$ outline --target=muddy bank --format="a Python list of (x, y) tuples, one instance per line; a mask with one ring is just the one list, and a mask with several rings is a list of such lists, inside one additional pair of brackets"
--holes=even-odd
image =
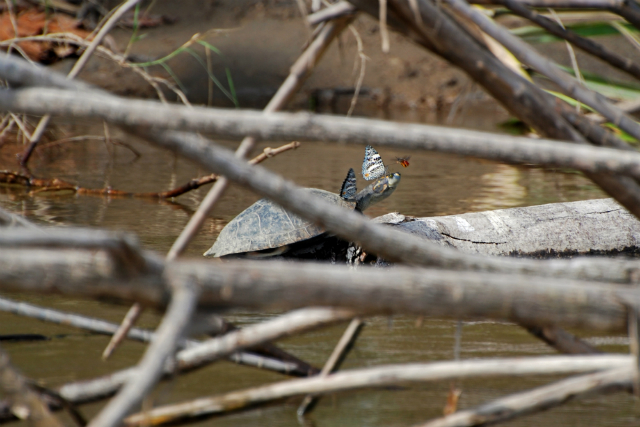
[[(227, 0), (207, 2), (189, 0), (180, 2), (160, 2), (152, 7), (151, 13), (165, 15), (177, 20), (174, 24), (141, 30), (130, 51), (137, 61), (157, 59), (177, 49), (197, 33), (208, 33), (204, 39), (219, 49), (222, 55), (213, 54), (210, 58), (214, 75), (226, 86), (226, 68), (230, 70), (241, 108), (262, 108), (283, 80), (311, 34), (311, 30), (304, 22), (294, 1)], [(506, 119), (506, 113), (493, 104), (487, 111), (488, 97), (471, 84), (463, 73), (399, 35), (391, 34), (391, 53), (382, 54), (378, 22), (361, 14), (353, 25), (363, 43), (363, 51), (368, 58), (357, 114), (395, 119), (397, 111), (414, 112), (404, 119), (414, 121), (445, 122), (448, 108), (459, 95), (467, 96), (464, 109), (477, 107), (478, 114)], [(342, 113), (348, 110), (361, 66), (356, 37), (348, 29), (327, 52), (321, 63), (291, 104), (290, 108)], [(190, 100), (195, 103), (231, 107), (232, 103), (215, 85), (211, 90), (206, 70), (197, 60), (185, 52), (167, 62), (184, 87)], [(138, 76), (106, 59), (94, 58), (80, 77), (115, 93), (126, 96), (155, 97), (154, 90)], [(131, 36), (131, 29), (115, 29), (112, 34), (120, 49), (124, 50)], [(167, 71), (158, 65), (148, 69), (154, 75), (167, 76)], [(66, 60), (53, 66), (62, 71), (71, 68), (73, 60)], [(205, 62), (206, 56), (203, 48), (194, 47)], [(486, 118), (480, 117), (476, 124), (484, 123)]]
[[(262, 108), (282, 82), (312, 32), (304, 22), (295, 1), (261, 0), (219, 0), (206, 2), (187, 0), (179, 2), (164, 1), (153, 5), (150, 13), (164, 15), (176, 20), (175, 24), (140, 30), (130, 50), (134, 61), (141, 62), (160, 58), (177, 49), (197, 33), (206, 34), (204, 39), (220, 50), (221, 55), (210, 54), (211, 71), (223, 85), (228, 88), (226, 68), (231, 74), (240, 106), (244, 108)], [(355, 114), (392, 119), (457, 125), (467, 127), (490, 129), (508, 117), (507, 113), (459, 70), (397, 34), (390, 33), (390, 54), (383, 53), (378, 22), (361, 13), (353, 25), (363, 43), (363, 52), (368, 57), (362, 91)], [(342, 114), (348, 110), (360, 70), (357, 41), (353, 31), (347, 30), (336, 44), (332, 45), (320, 64), (290, 105), (290, 109), (305, 109)], [(234, 103), (209, 81), (205, 66), (207, 59), (203, 48), (191, 46), (199, 55), (202, 63), (185, 51), (166, 63), (180, 82), (192, 103), (231, 107)], [(108, 60), (95, 57), (80, 77), (121, 96), (156, 97), (154, 90), (138, 76)], [(576, 52), (581, 67), (622, 80), (629, 80), (623, 74), (586, 55)], [(564, 42), (536, 46), (553, 60), (565, 65), (571, 64)], [(599, 37), (598, 41), (633, 59), (640, 59), (632, 46), (616, 37)], [(119, 48), (124, 50), (132, 35), (131, 29), (115, 29), (112, 34)], [(151, 74), (168, 77), (167, 71), (159, 65), (148, 69)], [(74, 60), (67, 60), (53, 66), (60, 70), (70, 69)], [(517, 18), (505, 17), (515, 23)]]

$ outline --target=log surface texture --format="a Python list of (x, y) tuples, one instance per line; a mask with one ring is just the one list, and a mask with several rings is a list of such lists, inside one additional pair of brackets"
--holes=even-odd
[[(394, 225), (400, 228), (456, 248), (465, 252), (492, 255), (537, 257), (541, 258), (558, 257), (569, 257), (575, 255), (601, 255), (623, 253), (630, 255), (640, 254), (640, 222), (630, 213), (612, 199), (596, 199), (591, 200), (488, 211), (447, 216), (416, 218), (404, 217), (404, 222)], [(403, 220), (403, 215), (391, 214), (378, 219), (379, 222), (399, 222)]]

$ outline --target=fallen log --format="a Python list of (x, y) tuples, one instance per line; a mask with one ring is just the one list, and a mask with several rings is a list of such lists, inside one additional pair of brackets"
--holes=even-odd
[[(373, 221), (389, 224), (411, 233), (468, 253), (535, 258), (568, 258), (578, 255), (610, 255), (623, 254), (632, 256), (638, 254), (637, 236), (640, 232), (640, 222), (612, 199), (598, 199), (584, 201), (543, 205), (428, 218), (411, 218), (396, 214), (387, 214)], [(593, 354), (599, 351), (576, 337), (556, 326), (542, 326), (524, 323), (523, 327), (530, 333), (563, 353), (576, 354)], [(377, 265), (388, 265), (386, 261), (377, 257), (367, 257), (360, 248), (354, 247), (350, 253), (354, 254), (350, 261), (357, 263), (368, 261)]]
[(377, 218), (376, 222), (387, 223), (395, 227), (468, 253), (488, 255), (543, 258), (568, 258), (578, 255), (635, 255), (639, 254), (640, 222), (634, 216), (612, 199), (598, 199), (575, 202), (558, 203), (447, 216), (416, 218), (395, 214), (390, 214)]

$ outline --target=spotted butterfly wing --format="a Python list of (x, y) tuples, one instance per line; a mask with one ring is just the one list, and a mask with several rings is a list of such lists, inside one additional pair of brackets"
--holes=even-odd
[(365, 154), (363, 163), (362, 168), (362, 173), (363, 177), (367, 180), (373, 180), (381, 177), (386, 174), (386, 169), (380, 156), (376, 150), (368, 144), (365, 149)]
[(350, 169), (343, 183), (341, 188), (340, 195), (343, 199), (348, 200), (354, 200), (356, 196), (357, 189), (356, 188), (356, 177), (353, 168)]

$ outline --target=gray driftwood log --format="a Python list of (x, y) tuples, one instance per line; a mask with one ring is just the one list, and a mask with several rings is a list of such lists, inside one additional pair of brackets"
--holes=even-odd
[(640, 222), (631, 214), (612, 199), (596, 199), (576, 202), (548, 204), (528, 207), (497, 210), (446, 216), (418, 218), (405, 217), (399, 214), (390, 214), (377, 218), (376, 222), (388, 223), (402, 229), (469, 253), (492, 255), (534, 257), (543, 258), (570, 257), (576, 255), (612, 255), (621, 253), (631, 255), (638, 255), (640, 240)]

